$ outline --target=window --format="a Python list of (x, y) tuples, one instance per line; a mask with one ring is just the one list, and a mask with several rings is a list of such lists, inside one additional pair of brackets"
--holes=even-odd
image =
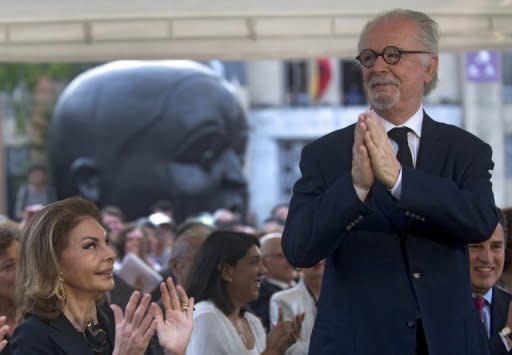
[(286, 77), (287, 104), (293, 106), (308, 106), (312, 103), (309, 96), (308, 63), (304, 59), (299, 61), (285, 61), (286, 69), (285, 73)]
[(505, 137), (505, 173), (507, 178), (512, 178), (512, 134), (506, 134)]
[(360, 70), (357, 64), (354, 60), (341, 60), (340, 64), (342, 76), (342, 80), (340, 80), (340, 90), (342, 93), (342, 103), (347, 106), (360, 105), (366, 105), (366, 98), (365, 98), (362, 80), (362, 75)]
[(280, 169), (279, 172), (279, 186), (280, 190), (279, 195), (281, 201), (288, 201), (291, 197), (293, 190), (293, 186), (300, 176), (299, 164), (301, 152), (303, 147), (311, 141), (309, 140), (302, 140), (298, 139), (296, 140), (282, 140), (278, 141), (278, 161)]
[(506, 104), (512, 104), (512, 52), (503, 52), (502, 55), (502, 66), (501, 64), (502, 71), (503, 89), (502, 87), (503, 103)]

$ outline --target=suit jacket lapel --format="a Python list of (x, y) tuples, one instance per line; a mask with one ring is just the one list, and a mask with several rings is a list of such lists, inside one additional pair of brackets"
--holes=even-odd
[[(442, 139), (442, 130), (438, 129), (438, 123), (433, 120), (424, 112), (422, 127), (422, 135), (420, 138), (420, 143), (415, 170), (416, 169), (439, 176), (441, 165), (438, 157), (445, 156), (440, 153), (446, 150), (445, 146), (449, 141)], [(408, 222), (403, 210), (399, 208), (396, 202), (387, 189), (381, 184), (375, 183), (373, 190), (376, 204), (392, 225), (393, 225), (399, 230), (403, 230), (403, 228)]]
[(71, 354), (75, 355), (82, 354), (88, 354), (93, 355), (92, 351), (89, 348), (83, 339), (80, 333), (74, 329), (74, 328), (67, 318), (62, 314), (55, 320), (50, 322), (50, 326), (54, 329), (50, 332), (50, 336), (57, 345), (67, 354)]
[(422, 127), (422, 131), (417, 159), (416, 167), (415, 168), (424, 172), (439, 175), (442, 165), (438, 158), (447, 155), (441, 153), (446, 151), (446, 145), (450, 141), (443, 138), (442, 134), (443, 130), (439, 129), (438, 124), (424, 112)]
[(505, 293), (497, 287), (494, 287), (493, 291), (493, 295), (491, 307), (491, 321), (490, 330), (491, 336), (499, 332), (503, 328), (506, 323), (507, 314), (510, 301), (510, 297), (507, 297), (507, 294)]

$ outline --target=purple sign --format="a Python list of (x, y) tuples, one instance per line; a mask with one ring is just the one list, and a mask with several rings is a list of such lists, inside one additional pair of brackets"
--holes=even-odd
[(466, 77), (468, 81), (481, 82), (499, 81), (501, 77), (500, 58), (499, 52), (484, 50), (466, 53)]

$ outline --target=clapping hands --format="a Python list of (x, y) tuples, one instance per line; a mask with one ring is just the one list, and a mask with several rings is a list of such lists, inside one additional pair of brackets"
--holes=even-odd
[(150, 294), (143, 295), (138, 291), (133, 292), (127, 305), (124, 313), (118, 305), (110, 305), (115, 317), (116, 331), (113, 355), (143, 355), (152, 337), (157, 332), (159, 342), (166, 355), (184, 355), (192, 330), (194, 301), (192, 297), (190, 300), (181, 286), (175, 287), (172, 279), (168, 278), (166, 282), (162, 282), (160, 286), (164, 311), (156, 304), (151, 302)]
[(401, 168), (400, 164), (397, 159), (382, 122), (378, 119), (373, 111), (368, 111), (361, 114), (358, 119), (354, 134), (354, 138), (352, 168), (352, 178), (354, 185), (364, 190), (368, 191), (373, 184), (374, 180), (378, 180), (388, 188), (392, 188), (396, 182)]
[(286, 321), (283, 320), (283, 314), (281, 308), (279, 310), (278, 320), (267, 335), (267, 345), (266, 350), (268, 354), (275, 353), (282, 354), (294, 343), (299, 339), (303, 320), (304, 320), (305, 314), (303, 313), (296, 315), (292, 320)]
[(176, 288), (171, 278), (168, 278), (166, 282), (160, 285), (161, 294), (165, 315), (160, 309), (155, 318), (157, 321), (157, 332), (159, 341), (166, 355), (179, 355), (184, 354), (192, 331), (193, 319), (194, 299), (187, 296), (183, 288), (179, 284)]

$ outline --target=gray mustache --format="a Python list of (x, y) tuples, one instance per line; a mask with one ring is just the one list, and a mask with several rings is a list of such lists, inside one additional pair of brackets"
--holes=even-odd
[(395, 85), (399, 86), (400, 84), (399, 80), (387, 77), (372, 76), (369, 81), (369, 86), (372, 87), (376, 85), (388, 84)]

